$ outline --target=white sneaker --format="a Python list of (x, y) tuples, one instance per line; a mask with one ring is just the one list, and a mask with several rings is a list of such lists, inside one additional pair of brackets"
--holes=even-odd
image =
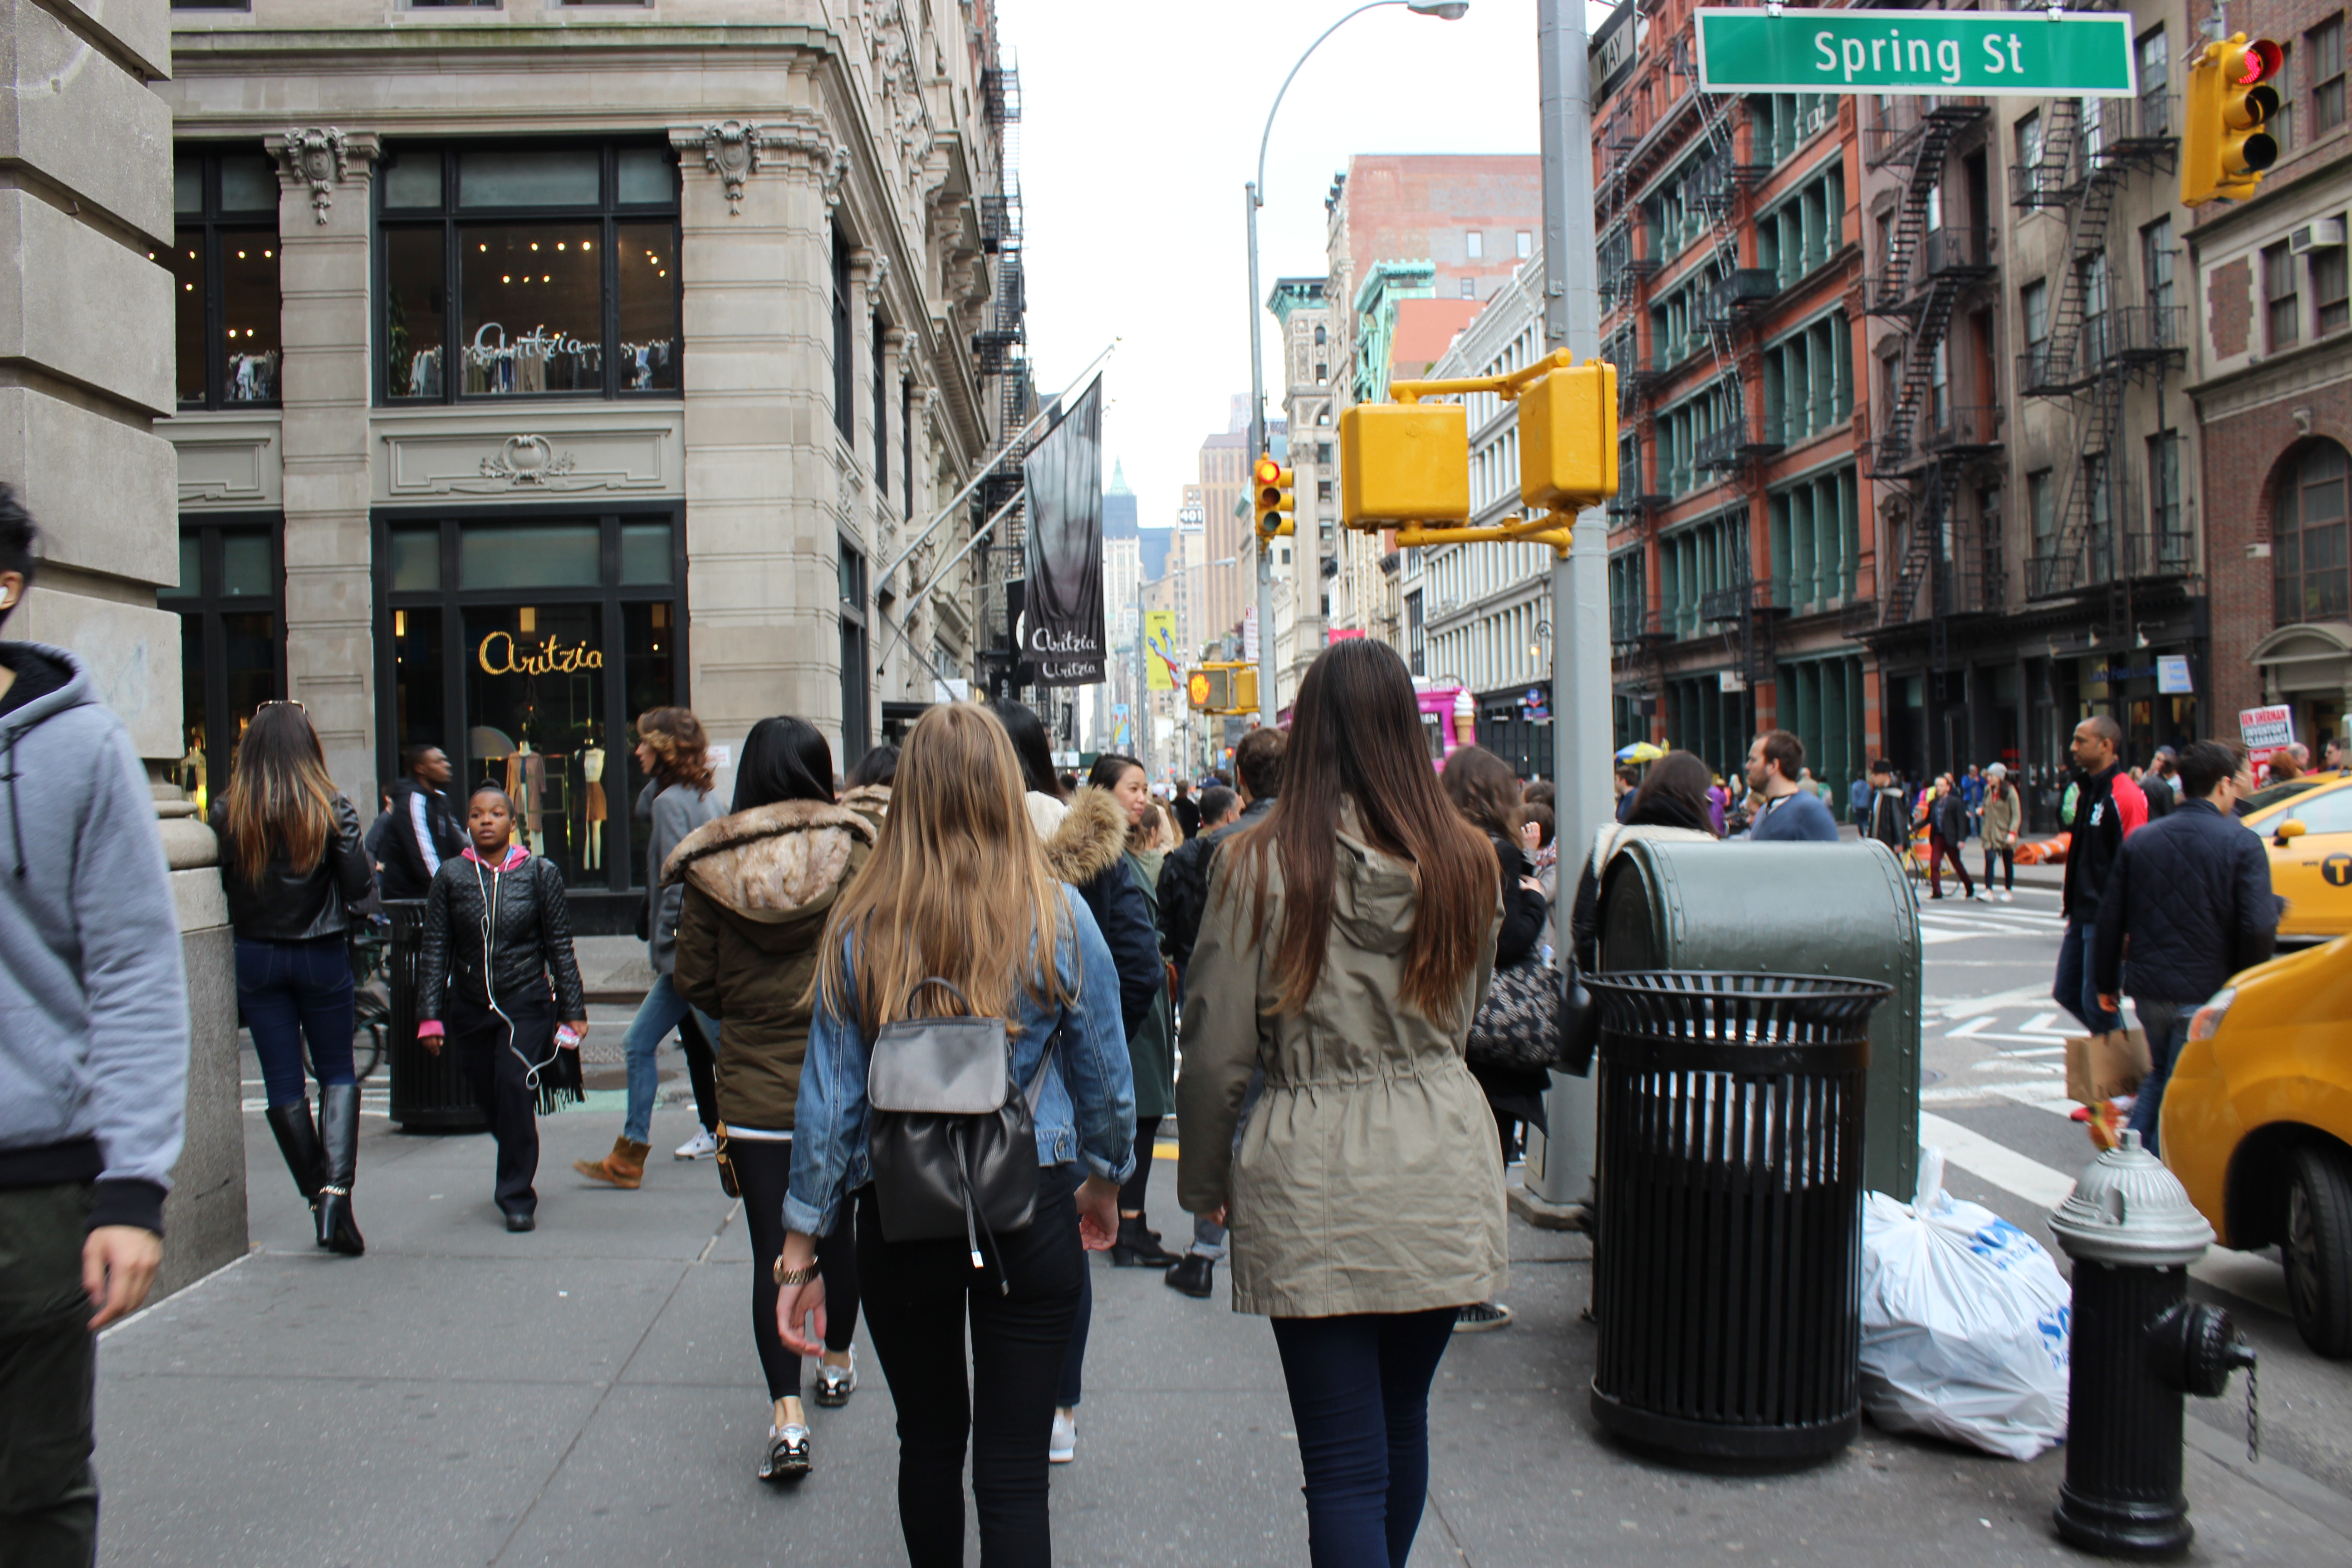
[(1053, 1416), (1049, 1447), (1049, 1461), (1056, 1464), (1072, 1462), (1075, 1458), (1075, 1414), (1057, 1409)]
[(714, 1135), (708, 1130), (699, 1130), (694, 1137), (675, 1149), (675, 1158), (681, 1161), (690, 1161), (715, 1157), (717, 1146)]
[(1998, 891), (1996, 896), (2000, 901), (2006, 903), (2013, 901), (2013, 892), (2010, 889), (2004, 889)]

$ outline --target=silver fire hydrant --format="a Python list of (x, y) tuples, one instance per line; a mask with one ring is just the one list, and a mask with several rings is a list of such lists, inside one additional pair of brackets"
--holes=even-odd
[(2120, 1147), (2098, 1154), (2049, 1222), (2058, 1244), (2074, 1261), (2069, 1421), (2066, 1475), (2054, 1519), (2062, 1537), (2078, 1547), (2109, 1555), (2158, 1556), (2183, 1551), (2194, 1536), (2182, 1488), (2184, 1394), (2214, 1397), (2224, 1392), (2233, 1369), (2254, 1367), (2255, 1355), (2221, 1310), (2186, 1300), (2189, 1267), (2203, 1257), (2214, 1235), (2177, 1179), (2126, 1131)]

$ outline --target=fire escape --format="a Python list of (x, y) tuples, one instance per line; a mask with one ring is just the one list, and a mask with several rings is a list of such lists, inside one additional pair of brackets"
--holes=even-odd
[[(1035, 395), (1025, 353), (1025, 284), (1023, 258), (1023, 213), (1018, 174), (1021, 96), (1017, 68), (994, 67), (982, 72), (982, 102), (986, 119), (998, 136), (1001, 152), (999, 191), (979, 199), (981, 247), (992, 270), (992, 295), (984, 325), (971, 340), (978, 375), (995, 384), (997, 460), (972, 497), (971, 526), (977, 529), (1020, 494), (1028, 443), (1013, 439), (1034, 413)], [(984, 660), (1010, 674), (1019, 668), (1012, 625), (1019, 606), (1011, 601), (1024, 570), (1026, 506), (1016, 505), (976, 552), (982, 591)]]
[[(2025, 595), (2033, 601), (2104, 595), (2105, 627), (2118, 631), (2129, 624), (2134, 582), (2188, 576), (2194, 569), (2188, 531), (2177, 518), (2146, 516), (2138, 506), (2121, 430), (2126, 389), (2185, 366), (2186, 308), (2171, 302), (2169, 275), (2148, 279), (2148, 298), (2138, 305), (2116, 304), (2111, 222), (2121, 188), (2138, 172), (2170, 173), (2178, 153), (2179, 99), (2158, 89), (2135, 100), (2053, 100), (2039, 160), (2012, 169), (2012, 204), (2063, 214), (2067, 224), (2066, 266), (2050, 283), (2054, 296), (2045, 333), (2020, 356), (2017, 388), (2024, 395), (2071, 402), (2075, 451), (2053, 526), (2034, 538), (2026, 564)], [(2169, 268), (2166, 257), (2148, 258), (2147, 265)]]
[(1867, 455), (1872, 478), (1901, 486), (1906, 494), (1905, 530), (1899, 557), (1882, 534), (1877, 599), (1848, 605), (1844, 628), (1848, 636), (1867, 638), (1927, 619), (1930, 668), (1940, 674), (1947, 668), (1952, 623), (1956, 618), (1999, 615), (2003, 605), (1998, 518), (1966, 519), (1953, 506), (1964, 481), (1990, 473), (1986, 461), (2000, 446), (1999, 408), (1987, 405), (1958, 406), (1951, 402), (1950, 327), (1963, 298), (1996, 275), (1990, 226), (1942, 223), (1940, 194), (1947, 156), (1958, 137), (1989, 117), (1987, 102), (1979, 98), (1904, 97), (1882, 101), (1881, 118), (1865, 134), (1865, 154), (1872, 163), (1905, 171), (1903, 194), (1882, 258), (1883, 270), (1864, 281), (1869, 313), (1900, 323), (1906, 337), (1899, 379), (1881, 408)]

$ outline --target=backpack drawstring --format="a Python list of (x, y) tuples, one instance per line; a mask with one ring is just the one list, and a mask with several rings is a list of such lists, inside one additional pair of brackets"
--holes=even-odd
[(16, 751), (23, 729), (13, 726), (8, 730), (5, 753), (5, 779), (8, 788), (9, 810), (15, 861), (14, 873), (17, 879), (25, 879), (27, 870), (17, 797), (18, 772), (16, 765)]

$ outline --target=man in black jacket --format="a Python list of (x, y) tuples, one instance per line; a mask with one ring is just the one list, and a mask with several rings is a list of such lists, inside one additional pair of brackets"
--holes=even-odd
[(2163, 1090), (2194, 1012), (2236, 973), (2272, 955), (2279, 913), (2263, 840), (2238, 823), (2229, 810), (2242, 787), (2252, 785), (2242, 755), (2225, 744), (2205, 740), (2189, 745), (2178, 758), (2178, 772), (2186, 798), (2169, 816), (2124, 842), (2107, 876), (2096, 916), (2094, 963), (2099, 1005), (2115, 1010), (2118, 993), (2128, 992), (2146, 1034), (2151, 1062), (2128, 1124), (2155, 1152)]
[(463, 852), (465, 837), (443, 790), (452, 775), (447, 756), (437, 747), (421, 745), (410, 748), (406, 755), (406, 777), (391, 791), (394, 828), (384, 836), (379, 891), (386, 899), (425, 899), (442, 861)]
[(2146, 799), (2116, 757), (2122, 731), (2112, 718), (2097, 714), (2077, 724), (2071, 743), (2077, 773), (2071, 816), (2062, 810), (2062, 818), (2072, 833), (2063, 869), (2062, 909), (2066, 922), (2053, 984), (2053, 998), (2095, 1035), (2122, 1030), (2121, 1014), (2100, 1005), (2091, 954), (2107, 877), (2126, 837), (2147, 822)]
[(1244, 810), (1238, 819), (1191, 840), (1170, 854), (1163, 865), (1158, 887), (1165, 950), (1181, 974), (1186, 970), (1206, 906), (1211, 870), (1218, 844), (1265, 816), (1278, 794), (1286, 734), (1278, 729), (1261, 728), (1245, 734), (1236, 748), (1235, 767)]

